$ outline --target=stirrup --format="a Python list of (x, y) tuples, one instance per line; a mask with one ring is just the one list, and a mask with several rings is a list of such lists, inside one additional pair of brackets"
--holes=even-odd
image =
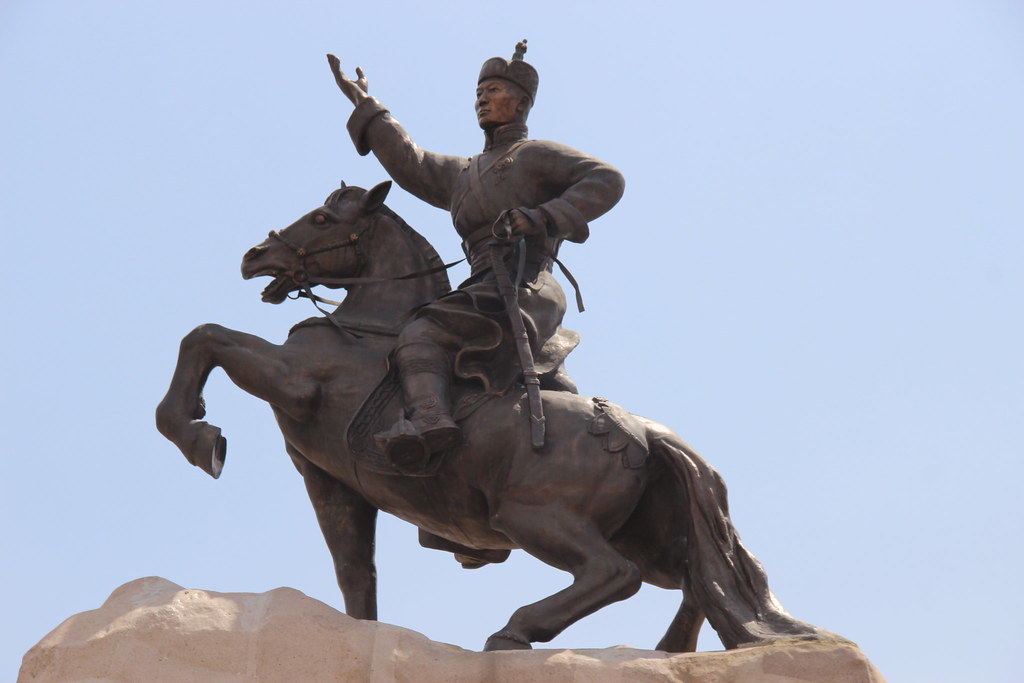
[(401, 415), (398, 420), (390, 429), (374, 434), (374, 438), (378, 446), (385, 454), (390, 462), (400, 470), (413, 472), (425, 469), (431, 453), (427, 442), (412, 423)]
[(419, 435), (425, 439), (431, 453), (439, 453), (459, 445), (462, 441), (462, 431), (447, 411), (441, 411), (436, 402), (413, 411), (409, 426)]
[(431, 453), (438, 453), (449, 450), (462, 443), (463, 437), (462, 431), (454, 422), (451, 418), (448, 418), (440, 424), (428, 430), (421, 430), (422, 436), (425, 440)]
[(434, 415), (425, 421), (429, 429), (419, 430), (415, 422), (402, 417), (388, 430), (374, 434), (375, 441), (391, 463), (400, 471), (407, 474), (419, 474), (426, 470), (430, 464), (433, 455), (443, 452), (460, 444), (463, 439), (462, 431), (448, 415)]

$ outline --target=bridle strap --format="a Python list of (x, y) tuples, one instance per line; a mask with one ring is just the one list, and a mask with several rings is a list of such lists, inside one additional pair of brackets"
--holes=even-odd
[(283, 236), (279, 231), (273, 230), (269, 232), (268, 238), (278, 240), (298, 256), (303, 279), (295, 278), (295, 273), (292, 274), (292, 279), (301, 286), (308, 278), (308, 268), (306, 262), (307, 257), (343, 248), (355, 248), (360, 271), (365, 263), (365, 258), (359, 246), (359, 241), (364, 233), (372, 231), (379, 217), (375, 214), (368, 225), (357, 233), (351, 233), (347, 240), (328, 244), (314, 249), (309, 249), (295, 244)]
[(311, 250), (296, 245), (282, 235), (279, 231), (273, 230), (269, 232), (268, 237), (279, 241), (294, 252), (301, 259), (314, 255), (341, 248), (352, 247), (356, 246), (362, 233), (371, 228), (373, 224), (359, 233), (353, 233), (344, 241), (326, 245)]
[[(294, 252), (299, 259), (302, 277), (297, 277), (298, 272), (293, 272), (290, 277), (299, 287), (300, 291), (297, 297), (305, 297), (341, 332), (348, 334), (346, 328), (326, 310), (318, 304), (322, 303), (338, 306), (342, 303), (321, 297), (312, 292), (312, 287), (319, 285), (338, 286), (342, 287), (408, 280), (423, 277), (447, 270), (465, 261), (464, 259), (394, 277), (350, 277), (344, 278), (310, 277), (305, 259), (310, 256), (341, 248), (352, 247), (358, 248), (358, 242), (363, 233), (372, 230), (376, 222), (376, 215), (370, 225), (358, 233), (352, 233), (347, 241), (334, 243), (310, 250), (292, 243), (278, 231), (269, 231), (269, 238), (277, 240)], [(360, 250), (360, 270), (364, 264)]]
[[(318, 285), (349, 286), (412, 279), (441, 272), (461, 263), (467, 259), (461, 259), (457, 261), (395, 277), (359, 277), (337, 278), (320, 277), (310, 278), (305, 260), (309, 256), (347, 247), (358, 247), (358, 243), (363, 233), (372, 230), (376, 223), (377, 215), (368, 226), (358, 233), (352, 233), (346, 241), (338, 242), (309, 250), (293, 243), (282, 235), (279, 231), (270, 231), (268, 237), (279, 241), (291, 250), (299, 257), (301, 269), (304, 277), (300, 279), (292, 277), (302, 287), (306, 282), (313, 286)], [(323, 298), (323, 302), (334, 303)]]
[[(302, 284), (302, 290), (296, 298), (301, 297), (308, 298), (313, 304), (335, 328), (345, 334), (352, 334), (359, 338), (358, 332), (363, 332), (388, 336), (398, 336), (398, 330), (368, 325), (345, 325), (340, 322), (328, 311), (319, 306), (320, 302), (336, 306), (342, 304), (319, 296), (313, 293), (308, 282)], [(412, 308), (397, 320), (399, 326), (415, 314), (418, 308)]]
[(413, 279), (437, 273), (451, 268), (467, 260), (461, 258), (460, 260), (399, 276), (389, 277), (368, 277), (334, 278), (307, 278), (298, 283), (303, 288), (299, 295), (315, 301), (337, 306), (342, 303), (322, 297), (311, 292), (311, 286), (324, 285), (346, 286), (360, 284), (369, 284)]
[[(463, 258), (456, 261), (398, 276), (388, 277), (363, 277), (337, 278), (307, 277), (298, 284), (311, 286), (324, 285), (345, 286), (400, 281), (422, 277), (449, 269), (467, 260)], [(317, 301), (337, 306), (341, 303), (316, 295), (310, 296), (306, 291), (309, 287), (305, 287), (299, 295), (309, 298), (313, 298)]]
[[(497, 240), (510, 243), (513, 239), (512, 227), (510, 217), (512, 209), (502, 212), (490, 229), (491, 235)], [(556, 265), (557, 264), (562, 273), (573, 286), (578, 312), (583, 313), (585, 309), (582, 294), (578, 282), (569, 270), (553, 252), (548, 255)], [(516, 289), (522, 284), (522, 279), (525, 269), (526, 250), (525, 245), (525, 237), (520, 237), (518, 241), (518, 269), (516, 279)], [(503, 234), (499, 234), (496, 230), (500, 225), (503, 229)]]
[(302, 292), (313, 304), (338, 330), (344, 334), (349, 334), (341, 323), (334, 318), (329, 312), (321, 307), (318, 302), (321, 301), (328, 303), (334, 304), (335, 302), (320, 298), (312, 292), (309, 282), (301, 282)]
[(557, 257), (552, 255), (551, 257), (554, 263), (557, 264), (562, 273), (574, 288), (578, 312), (583, 313), (585, 310), (582, 294), (578, 282), (569, 270)]
[(399, 276), (387, 277), (361, 277), (339, 278), (317, 277), (307, 279), (312, 285), (326, 285), (345, 286), (407, 280), (426, 276), (450, 269), (467, 259), (463, 258), (456, 261), (426, 269), (420, 270)]
[[(426, 276), (447, 270), (467, 260), (461, 259), (456, 261), (398, 276), (390, 277), (317, 278), (309, 278), (299, 281), (294, 279), (301, 289), (298, 296), (308, 298), (315, 307), (319, 311), (341, 332), (348, 334), (349, 332), (330, 312), (322, 308), (319, 303), (340, 306), (341, 302), (336, 301), (322, 297), (312, 292), (312, 286), (323, 285), (347, 286), (351, 285), (368, 284), (408, 280)], [(414, 311), (410, 311), (403, 319), (407, 318)]]

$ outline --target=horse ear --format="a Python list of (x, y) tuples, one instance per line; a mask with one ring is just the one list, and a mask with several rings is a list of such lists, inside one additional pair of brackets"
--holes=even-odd
[(360, 200), (360, 206), (362, 211), (366, 213), (371, 213), (380, 208), (389, 192), (392, 185), (392, 181), (384, 181), (375, 186), (364, 194)]
[(340, 183), (340, 188), (338, 189), (345, 189), (346, 187), (346, 183), (342, 180)]

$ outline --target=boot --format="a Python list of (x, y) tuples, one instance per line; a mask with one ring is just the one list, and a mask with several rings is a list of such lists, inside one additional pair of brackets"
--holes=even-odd
[(450, 415), (450, 361), (446, 352), (439, 346), (422, 341), (400, 346), (394, 353), (402, 386), (404, 403), (409, 415), (407, 420), (403, 417), (388, 431), (376, 436), (387, 456), (400, 469), (412, 472), (426, 468), (432, 454), (442, 452), (461, 443), (463, 434)]
[(449, 386), (450, 381), (446, 374), (442, 375), (425, 372), (420, 372), (402, 377), (404, 401), (409, 411), (409, 419), (413, 426), (426, 441), (431, 453), (441, 452), (462, 443), (462, 432), (450, 415)]

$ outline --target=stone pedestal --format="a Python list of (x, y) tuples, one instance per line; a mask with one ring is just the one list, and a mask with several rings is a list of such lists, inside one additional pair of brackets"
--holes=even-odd
[(293, 589), (281, 588), (261, 594), (225, 593), (186, 589), (164, 579), (153, 577), (135, 580), (115, 590), (100, 608), (70, 617), (25, 654), (18, 683), (66, 683), (77, 680), (92, 683), (190, 683), (353, 682), (478, 683), (489, 682), (526, 683), (555, 681), (729, 683), (885, 683), (883, 678), (855, 645), (834, 643), (792, 643), (719, 652), (676, 655), (624, 647), (595, 650), (545, 650), (481, 653), (431, 641), (419, 633), (384, 623), (357, 621)]

